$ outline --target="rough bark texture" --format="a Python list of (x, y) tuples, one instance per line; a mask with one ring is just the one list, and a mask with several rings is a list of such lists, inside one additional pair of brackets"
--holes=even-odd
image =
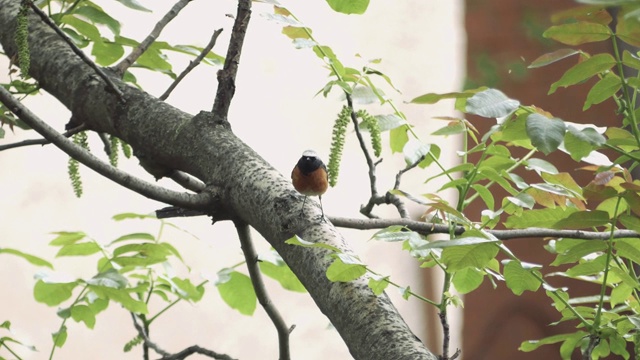
[[(319, 209), (310, 205), (304, 210), (308, 217), (300, 218), (299, 213), (302, 197), (292, 187), (289, 180), (280, 174), (250, 148), (234, 135), (228, 123), (211, 121), (209, 113), (202, 113), (194, 117), (158, 100), (150, 95), (114, 79), (125, 95), (126, 103), (122, 104), (87, 65), (77, 58), (63, 41), (36, 17), (32, 15), (30, 21), (31, 76), (38, 80), (43, 88), (64, 104), (73, 113), (72, 122), (86, 123), (90, 129), (115, 135), (129, 143), (138, 155), (170, 169), (178, 169), (193, 175), (214, 189), (227, 215), (240, 218), (260, 232), (280, 254), (305, 286), (323, 313), (327, 316), (343, 338), (354, 358), (370, 360), (436, 359), (410, 330), (386, 295), (377, 297), (367, 288), (365, 280), (343, 283), (331, 283), (324, 274), (329, 263), (324, 250), (288, 245), (283, 242), (295, 234), (307, 241), (328, 243), (350, 252), (343, 238), (330, 223), (318, 223)], [(0, 42), (8, 56), (14, 56), (16, 52), (14, 37), (17, 14), (20, 2), (15, 0), (0, 0)]]

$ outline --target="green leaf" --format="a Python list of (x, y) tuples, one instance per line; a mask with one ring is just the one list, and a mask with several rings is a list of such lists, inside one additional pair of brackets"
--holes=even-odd
[(546, 183), (558, 186), (569, 191), (569, 192), (574, 194), (579, 198), (582, 192), (582, 187), (576, 183), (569, 173), (563, 172), (561, 173), (542, 173), (541, 176), (545, 181)]
[(458, 271), (468, 267), (479, 268), (485, 268), (497, 254), (500, 248), (493, 243), (480, 243), (482, 244), (448, 247), (442, 250), (441, 262), (447, 266), (447, 271), (452, 272)]
[(603, 72), (607, 71), (616, 64), (616, 61), (611, 54), (601, 53), (603, 54), (597, 54), (567, 70), (559, 80), (551, 85), (550, 90), (548, 94), (552, 94), (560, 87), (566, 87), (577, 84)]
[(153, 219), (157, 220), (157, 217), (154, 215), (145, 214), (129, 213), (123, 213), (119, 214), (116, 214), (111, 218), (115, 221), (120, 221), (130, 219)]
[(53, 306), (58, 305), (71, 297), (73, 289), (78, 285), (77, 282), (61, 283), (49, 283), (39, 279), (34, 286), (34, 299), (49, 306)]
[(95, 293), (99, 298), (104, 299), (108, 299), (116, 302), (122, 305), (126, 309), (131, 312), (140, 314), (144, 314), (148, 313), (147, 305), (143, 302), (132, 298), (127, 289), (117, 289), (110, 287), (93, 285), (89, 285), (89, 289)]
[(91, 255), (97, 253), (101, 251), (101, 247), (94, 242), (84, 242), (80, 243), (75, 243), (62, 246), (56, 255), (56, 257), (69, 256), (86, 256)]
[(508, 98), (505, 94), (498, 90), (494, 89), (488, 89), (475, 94), (467, 100), (466, 107), (466, 112), (489, 118), (499, 118), (507, 116), (517, 109), (520, 105), (519, 101)]
[(326, 0), (327, 2), (334, 11), (345, 14), (362, 14), (366, 11), (369, 4), (369, 0)]
[(89, 307), (85, 305), (74, 305), (71, 309), (71, 318), (77, 322), (83, 321), (89, 329), (93, 329), (95, 325), (96, 320), (95, 315)]
[(91, 53), (95, 58), (96, 63), (102, 66), (108, 66), (114, 63), (120, 59), (124, 54), (124, 48), (122, 45), (101, 39), (93, 42), (92, 52)]
[(204, 287), (195, 285), (188, 279), (184, 279), (176, 277), (172, 277), (171, 280), (173, 285), (179, 287), (174, 292), (184, 299), (191, 300), (195, 302), (200, 301), (204, 293)]
[(86, 234), (83, 232), (54, 232), (53, 234), (59, 235), (51, 241), (48, 245), (55, 246), (61, 246), (65, 245), (72, 244), (86, 237)]
[(54, 346), (56, 347), (60, 347), (60, 348), (65, 344), (67, 337), (68, 333), (67, 332), (67, 327), (63, 325), (58, 332), (52, 333), (52, 338), (54, 342)]
[(412, 239), (422, 239), (420, 234), (412, 231), (408, 231), (405, 227), (397, 225), (398, 226), (392, 226), (381, 230), (375, 233), (372, 237), (372, 239), (388, 242), (408, 241)]
[(93, 4), (84, 6), (78, 7), (72, 12), (82, 16), (90, 20), (92, 23), (97, 24), (105, 25), (114, 35), (120, 35), (120, 23), (115, 19), (106, 13), (100, 8)]
[(564, 146), (574, 160), (579, 161), (587, 156), (597, 147), (603, 145), (606, 141), (603, 135), (602, 135), (592, 128), (587, 128), (580, 130), (572, 125), (568, 125), (564, 140)]
[(218, 273), (221, 278), (221, 273), (224, 272), (222, 275), (227, 278), (227, 280), (216, 285), (223, 301), (232, 308), (239, 311), (242, 315), (252, 315), (256, 308), (257, 298), (250, 278), (242, 273), (229, 269), (226, 269)]
[(128, 284), (127, 278), (120, 274), (117, 270), (113, 269), (109, 269), (94, 276), (94, 277), (87, 281), (88, 284), (93, 285), (115, 288), (116, 289), (121, 289), (125, 288)]
[(640, 218), (631, 215), (625, 214), (624, 214), (619, 217), (619, 221), (628, 229), (638, 232), (640, 232)]
[(123, 235), (112, 241), (111, 244), (113, 244), (119, 242), (130, 240), (144, 240), (153, 241), (155, 242), (156, 240), (154, 236), (148, 233), (131, 233), (129, 234)]
[(472, 190), (473, 189), (477, 192), (485, 204), (487, 209), (492, 210), (493, 210), (495, 205), (494, 198), (492, 193), (486, 186), (478, 184), (475, 184), (471, 185)]
[(428, 155), (431, 149), (431, 144), (425, 144), (420, 141), (415, 139), (410, 139), (405, 145), (402, 150), (404, 157), (406, 165), (410, 166), (415, 164), (422, 160), (424, 157)]
[(611, 35), (610, 29), (606, 26), (601, 24), (588, 22), (578, 22), (553, 26), (548, 29), (543, 33), (543, 37), (550, 38), (562, 43), (569, 45), (578, 45), (586, 43), (602, 41), (608, 39)]
[(155, 243), (136, 243), (132, 244), (128, 244), (117, 247), (113, 252), (114, 256), (118, 256), (129, 253), (133, 253), (140, 256), (149, 258), (162, 259), (166, 259), (167, 256), (171, 255), (171, 252), (165, 247), (159, 244)]
[(629, 259), (637, 264), (640, 264), (640, 239), (635, 238), (631, 239), (616, 239), (614, 243), (614, 248), (616, 251), (617, 256)]
[(536, 268), (531, 266), (525, 268), (521, 262), (512, 260), (503, 260), (504, 267), (503, 274), (507, 285), (515, 295), (520, 295), (528, 290), (534, 292), (538, 290), (542, 282), (539, 280), (542, 276)]
[(535, 200), (531, 195), (524, 193), (520, 193), (516, 196), (514, 197), (508, 196), (510, 197), (506, 197), (507, 200), (517, 206), (522, 208), (531, 209), (535, 204)]
[(627, 50), (623, 50), (623, 56), (622, 60), (623, 64), (631, 68), (638, 70), (640, 70), (640, 59), (638, 56), (631, 53)]
[(452, 278), (452, 282), (457, 291), (461, 294), (466, 294), (478, 288), (482, 284), (484, 277), (484, 273), (480, 270), (471, 267), (467, 267), (458, 271), (454, 273)]
[(454, 239), (448, 240), (439, 240), (431, 241), (425, 244), (421, 245), (418, 249), (443, 248), (454, 247), (483, 244), (492, 243), (498, 243), (498, 240), (491, 240), (486, 238), (474, 236), (470, 236), (466, 237), (462, 237)]
[(532, 143), (535, 147), (546, 155), (556, 150), (563, 140), (566, 130), (566, 126), (564, 122), (557, 118), (552, 118), (550, 119), (543, 115), (535, 113), (528, 116), (526, 120), (526, 127), (527, 133)]
[(571, 214), (578, 210), (570, 207), (564, 208), (557, 207), (557, 208), (526, 210), (517, 216), (513, 215), (508, 217), (504, 225), (508, 228), (550, 227), (551, 225), (556, 223), (561, 219), (568, 217)]
[(421, 104), (434, 104), (444, 99), (448, 99), (469, 98), (475, 94), (471, 92), (453, 92), (451, 93), (445, 93), (441, 94), (433, 93), (428, 93), (417, 97), (411, 100), (410, 103)]
[(598, 275), (605, 269), (606, 257), (605, 255), (601, 255), (592, 260), (583, 261), (567, 270), (566, 274), (571, 277)]
[(373, 292), (376, 296), (380, 296), (382, 294), (389, 284), (389, 280), (388, 282), (389, 276), (384, 276), (386, 277), (381, 277), (377, 279), (373, 277), (369, 279), (368, 284), (369, 287)]
[(557, 245), (556, 250), (559, 252), (556, 258), (550, 265), (556, 266), (564, 264), (577, 262), (579, 260), (588, 255), (606, 250), (607, 246), (605, 242), (598, 241), (580, 240), (564, 239), (556, 244), (561, 244), (567, 242), (567, 240), (572, 240), (569, 242), (572, 246), (562, 250)]
[(115, 0), (118, 2), (129, 8), (136, 10), (147, 12), (151, 12), (153, 11), (143, 6), (136, 0)]
[(305, 293), (306, 289), (302, 284), (297, 277), (285, 263), (281, 259), (276, 263), (262, 260), (259, 264), (261, 272), (266, 275), (279, 282), (282, 287), (291, 291)]
[(585, 103), (583, 107), (583, 111), (589, 109), (592, 105), (601, 103), (606, 100), (613, 97), (620, 89), (622, 85), (621, 79), (616, 75), (612, 73), (608, 73), (602, 78), (592, 87), (587, 96)]
[(300, 238), (296, 235), (295, 235), (291, 238), (286, 240), (285, 243), (291, 245), (301, 246), (306, 247), (311, 247), (320, 248), (328, 250), (335, 252), (341, 252), (341, 250), (334, 246), (324, 243), (316, 243), (303, 240), (305, 239)]
[(363, 276), (366, 272), (366, 266), (360, 263), (344, 262), (341, 257), (335, 259), (333, 263), (329, 266), (326, 272), (327, 277), (330, 281), (335, 282), (348, 282), (354, 280)]
[(90, 40), (93, 41), (99, 40), (101, 37), (100, 33), (96, 26), (78, 18), (72, 15), (66, 15), (61, 18), (61, 22), (69, 25), (73, 27), (79, 33)]
[(0, 248), (0, 254), (4, 253), (9, 254), (20, 257), (32, 264), (38, 266), (44, 266), (53, 269), (52, 264), (45, 260), (39, 257), (30, 254), (24, 253), (18, 250), (10, 248)]
[(405, 145), (409, 139), (407, 132), (407, 126), (401, 126), (396, 128), (395, 128), (390, 131), (390, 146), (393, 153), (402, 152)]
[(545, 66), (574, 55), (576, 54), (580, 54), (580, 51), (572, 49), (560, 49), (550, 53), (545, 54), (539, 57), (532, 62), (527, 68), (537, 68)]
[[(566, 339), (574, 336), (574, 333), (570, 333), (564, 334), (555, 335), (544, 338), (540, 340), (531, 340), (525, 341), (520, 345), (519, 350), (523, 352), (530, 352), (535, 350), (539, 348), (540, 346), (545, 345), (554, 344), (566, 340)], [(585, 336), (583, 333), (581, 336)], [(585, 332), (579, 331), (581, 333)]]
[(581, 211), (572, 213), (567, 217), (553, 224), (552, 228), (561, 229), (582, 229), (592, 227), (603, 226), (609, 223), (609, 217), (608, 212), (596, 210), (594, 211)]
[(395, 114), (389, 114), (387, 115), (375, 115), (374, 117), (378, 122), (378, 126), (381, 132), (388, 131), (399, 127), (408, 123), (403, 119), (399, 116)]

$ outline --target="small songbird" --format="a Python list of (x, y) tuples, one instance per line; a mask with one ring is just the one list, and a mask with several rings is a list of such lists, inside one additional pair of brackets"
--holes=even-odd
[(305, 202), (308, 196), (317, 196), (319, 197), (322, 214), (322, 218), (324, 221), (324, 212), (322, 206), (321, 195), (325, 193), (328, 187), (328, 179), (327, 168), (316, 152), (312, 150), (305, 150), (294, 168), (291, 175), (294, 188), (300, 193), (305, 196), (301, 212), (303, 215)]

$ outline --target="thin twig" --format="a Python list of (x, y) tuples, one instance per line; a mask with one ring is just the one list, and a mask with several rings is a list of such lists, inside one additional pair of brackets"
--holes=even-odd
[(400, 170), (396, 176), (395, 184), (394, 185), (393, 189), (397, 190), (400, 186), (402, 176), (407, 172), (411, 170), (417, 166), (423, 161), (426, 156), (426, 154), (419, 159), (411, 165), (407, 165), (405, 168)]
[(251, 0), (239, 0), (237, 10), (225, 61), (223, 69), (219, 71), (217, 76), (218, 82), (218, 86), (212, 110), (217, 119), (227, 120), (230, 104), (235, 92), (235, 81), (238, 69), (244, 39), (250, 19), (251, 13)]
[[(529, 238), (567, 238), (589, 240), (606, 240), (613, 236), (613, 238), (640, 238), (640, 233), (633, 231), (624, 229), (611, 232), (603, 232), (576, 230), (561, 230), (541, 228), (529, 228), (525, 229), (501, 230), (484, 230), (485, 232), (494, 236), (500, 240), (507, 240)], [(357, 229), (381, 229), (396, 225), (404, 226), (408, 229), (424, 235), (436, 234), (437, 233), (447, 234), (451, 231), (449, 225), (429, 223), (400, 218), (396, 219), (360, 219), (337, 217), (328, 217), (332, 224), (337, 227)], [(454, 230), (454, 235), (460, 235), (465, 232), (464, 226), (456, 226)]]
[(203, 348), (197, 345), (193, 345), (177, 353), (172, 354), (162, 349), (149, 338), (142, 325), (138, 323), (136, 315), (134, 313), (130, 313), (135, 327), (139, 335), (143, 340), (145, 345), (154, 350), (154, 351), (162, 356), (161, 360), (182, 360), (193, 354), (199, 354), (219, 360), (235, 360), (235, 359), (225, 354), (220, 354), (211, 350)]
[(449, 350), (450, 336), (450, 330), (447, 318), (446, 307), (445, 305), (445, 311), (439, 313), (439, 316), (443, 331), (443, 345), (442, 354), (439, 359), (445, 360), (449, 360), (449, 356), (448, 354)]
[(356, 135), (367, 164), (370, 186), (370, 191), (371, 195), (367, 204), (361, 207), (360, 212), (364, 215), (370, 218), (378, 218), (372, 212), (373, 207), (377, 205), (386, 204), (394, 205), (402, 218), (408, 218), (409, 215), (404, 204), (401, 199), (397, 196), (388, 192), (384, 196), (380, 196), (377, 189), (377, 183), (376, 166), (380, 161), (374, 162), (370, 154), (363, 136), (358, 126), (357, 115), (353, 107), (353, 101), (350, 94), (345, 93), (347, 103), (351, 111), (351, 119), (354, 125)]
[(205, 184), (194, 177), (188, 174), (178, 170), (172, 170), (169, 176), (172, 180), (186, 189), (190, 190), (196, 193), (199, 193), (205, 190)]
[(67, 35), (40, 9), (35, 5), (33, 1), (29, 1), (29, 5), (37, 15), (65, 41), (76, 55), (94, 70), (97, 75), (103, 79), (108, 86), (109, 86), (122, 102), (125, 102), (124, 95), (123, 93), (108, 76), (107, 74), (90, 59), (85, 55), (83, 51), (79, 49)]
[(210, 350), (201, 347), (197, 345), (193, 345), (175, 354), (168, 356), (164, 356), (159, 360), (180, 360), (184, 359), (189, 356), (195, 354), (200, 354), (214, 359), (221, 360), (235, 360), (235, 359), (225, 354), (220, 354)]
[(135, 327), (139, 335), (147, 346), (152, 349), (157, 353), (163, 356), (163, 357), (172, 355), (170, 353), (160, 348), (158, 345), (151, 341), (143, 327), (143, 326), (138, 323), (136, 315), (132, 312), (130, 312)]
[(267, 293), (258, 265), (258, 256), (252, 242), (249, 226), (245, 223), (235, 221), (234, 223), (241, 243), (241, 247), (244, 254), (247, 266), (254, 289), (259, 302), (272, 321), (278, 333), (279, 345), (279, 360), (290, 360), (289, 337), (290, 331), (276, 307), (273, 304)]
[(168, 25), (191, 0), (179, 0), (164, 16), (161, 20), (157, 22), (150, 34), (124, 59), (113, 68), (121, 77), (131, 65), (135, 63), (140, 56), (153, 44), (159, 36), (166, 25)]
[(163, 101), (168, 98), (171, 93), (184, 78), (187, 75), (197, 66), (198, 66), (208, 53), (212, 50), (216, 43), (218, 37), (222, 33), (223, 29), (219, 29), (214, 32), (209, 43), (205, 46), (201, 53), (192, 61), (190, 61), (189, 65), (181, 72), (175, 80), (163, 94), (158, 98)]
[[(44, 139), (30, 139), (4, 145), (0, 145), (0, 151), (26, 146), (39, 145), (44, 145), (51, 144), (50, 140)], [(86, 124), (82, 124), (80, 125), (61, 134), (61, 135), (66, 137), (70, 137), (75, 134), (80, 132), (86, 130), (87, 128)]]
[(212, 205), (211, 195), (207, 192), (196, 194), (180, 193), (147, 182), (135, 177), (128, 173), (118, 169), (105, 162), (61, 134), (39, 118), (20, 102), (8, 91), (0, 86), (0, 101), (18, 117), (45, 138), (69, 155), (81, 163), (109, 179), (125, 187), (151, 199), (174, 205), (188, 208), (203, 209)]

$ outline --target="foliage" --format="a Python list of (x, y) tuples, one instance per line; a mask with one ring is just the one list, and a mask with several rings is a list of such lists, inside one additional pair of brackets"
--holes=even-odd
[[(374, 234), (376, 240), (398, 242), (425, 267), (436, 267), (445, 272), (445, 285), (439, 301), (425, 299), (392, 282), (388, 276), (377, 274), (360, 260), (333, 248), (333, 262), (326, 273), (331, 281), (351, 281), (368, 273), (371, 290), (378, 295), (390, 284), (401, 288), (406, 296), (416, 296), (446, 312), (446, 306), (461, 303), (448, 291), (452, 285), (461, 295), (476, 290), (486, 278), (494, 285), (503, 281), (516, 296), (528, 291), (545, 291), (562, 318), (555, 323), (574, 322), (579, 327), (575, 332), (523, 343), (521, 351), (532, 351), (545, 344), (562, 342), (561, 357), (568, 360), (577, 348), (588, 358), (601, 358), (613, 354), (628, 359), (627, 342), (638, 348), (637, 326), (639, 294), (636, 269), (640, 260), (637, 250), (640, 238), (614, 238), (614, 230), (623, 229), (640, 230), (640, 184), (629, 172), (638, 166), (640, 145), (636, 97), (640, 83), (637, 76), (626, 77), (622, 67), (640, 69), (640, 54), (617, 50), (619, 40), (634, 46), (640, 44), (638, 29), (639, 4), (621, 8), (617, 16), (617, 27), (614, 31), (608, 26), (613, 20), (602, 2), (591, 6), (574, 8), (555, 16), (556, 24), (544, 32), (543, 36), (573, 46), (608, 40), (614, 46), (611, 53), (588, 54), (585, 50), (562, 49), (541, 56), (531, 64), (531, 68), (539, 68), (561, 60), (577, 56), (581, 60), (550, 86), (549, 95), (561, 88), (578, 85), (594, 77), (598, 80), (592, 87), (584, 102), (583, 110), (610, 99), (615, 102), (622, 117), (620, 124), (609, 128), (563, 120), (536, 106), (522, 104), (496, 89), (481, 88), (446, 94), (425, 94), (412, 99), (413, 104), (432, 104), (444, 99), (455, 99), (457, 111), (497, 121), (486, 134), (480, 134), (467, 119), (446, 118), (447, 124), (432, 134), (442, 136), (462, 136), (464, 147), (460, 152), (460, 163), (447, 170), (438, 163), (439, 150), (435, 145), (422, 143), (406, 122), (404, 115), (393, 106), (393, 115), (376, 115), (381, 131), (389, 131), (390, 152), (403, 152), (408, 166), (421, 162), (422, 169), (434, 163), (441, 171), (427, 178), (426, 183), (443, 176), (450, 180), (437, 191), (453, 191), (458, 201), (453, 205), (435, 193), (416, 196), (399, 189), (390, 191), (425, 206), (425, 215), (450, 226), (450, 241), (433, 241), (402, 226), (393, 226)], [(299, 47), (310, 47), (325, 62), (332, 78), (321, 91), (326, 96), (336, 85), (349, 96), (370, 105), (376, 100), (383, 106), (391, 104), (368, 75), (379, 73), (345, 67), (328, 46), (316, 44), (308, 28), (294, 32), (289, 24), (282, 30)], [(540, 228), (561, 229), (589, 229), (610, 234), (606, 241), (559, 238), (549, 241), (545, 248), (557, 257), (551, 264), (529, 264), (516, 256), (490, 232), (498, 225), (513, 229)], [(582, 170), (591, 172), (593, 180), (586, 186), (579, 186), (570, 173), (560, 172), (545, 155), (565, 152)], [(565, 277), (597, 284), (600, 290), (591, 297), (572, 298), (568, 289), (554, 288), (549, 282), (554, 277)], [(473, 201), (481, 201), (485, 209), (480, 216), (467, 213), (467, 208)], [(294, 237), (287, 242), (303, 246), (325, 247)], [(601, 150), (606, 149), (618, 156), (611, 161)], [(288, 11), (276, 7), (274, 12), (294, 18)], [(527, 152), (520, 159), (513, 155), (519, 147)], [(465, 228), (463, 235), (454, 235), (456, 225)], [(569, 267), (566, 271), (556, 270), (562, 264)], [(500, 198), (497, 187), (507, 194)], [(477, 154), (477, 160), (469, 160), (471, 154)]]
[[(56, 347), (63, 347), (69, 334), (67, 324), (69, 320), (84, 324), (88, 329), (93, 329), (101, 313), (112, 303), (120, 305), (124, 310), (136, 315), (142, 322), (145, 329), (149, 329), (156, 319), (182, 301), (197, 303), (203, 298), (208, 280), (202, 280), (196, 283), (191, 271), (176, 247), (166, 240), (166, 228), (180, 229), (170, 223), (148, 215), (128, 213), (113, 216), (115, 222), (138, 219), (156, 222), (158, 226), (157, 234), (145, 233), (127, 233), (105, 244), (80, 231), (63, 231), (54, 233), (54, 238), (48, 245), (58, 248), (56, 262), (68, 257), (91, 258), (95, 260), (96, 273), (83, 278), (71, 279), (55, 272), (39, 272), (36, 276), (33, 295), (36, 301), (51, 306), (59, 307), (56, 313), (62, 319), (59, 328), (52, 333), (53, 343), (50, 354), (52, 359)], [(257, 305), (257, 299), (248, 276), (235, 269), (246, 263), (241, 262), (220, 270), (215, 285), (222, 299), (232, 308), (245, 315), (252, 315)], [(277, 281), (287, 290), (298, 292), (306, 291), (295, 276), (274, 250), (260, 255), (262, 273)], [(34, 265), (54, 269), (53, 265), (44, 259), (9, 248), (0, 248), (0, 253), (21, 257)], [(142, 339), (138, 335), (124, 345), (125, 351), (131, 351), (134, 347), (142, 344)], [(0, 339), (0, 349), (4, 347), (13, 353), (8, 343), (22, 344), (9, 336)], [(161, 309), (151, 314), (148, 306), (153, 303)], [(10, 323), (6, 320), (2, 327), (9, 329)], [(187, 276), (174, 275), (187, 271)]]

